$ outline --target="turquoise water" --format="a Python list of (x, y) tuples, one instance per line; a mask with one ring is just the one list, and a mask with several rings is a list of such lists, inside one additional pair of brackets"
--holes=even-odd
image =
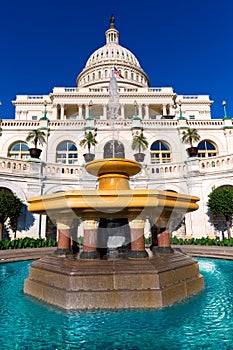
[(149, 350), (158, 349), (162, 350), (203, 349), (217, 350), (233, 349), (233, 261), (229, 261), (209, 259), (198, 259), (201, 272), (205, 279), (205, 290), (193, 297), (173, 306), (158, 310), (144, 310), (67, 312), (40, 302), (23, 294), (23, 283), (28, 274), (31, 262), (24, 262), (0, 264), (0, 349), (47, 350), (79, 349), (94, 350)]

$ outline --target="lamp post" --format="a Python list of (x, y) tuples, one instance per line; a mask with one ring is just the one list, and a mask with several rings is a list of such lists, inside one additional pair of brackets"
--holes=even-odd
[(181, 120), (185, 120), (185, 117), (183, 117), (182, 112), (182, 106), (181, 101), (178, 102), (179, 108), (179, 119)]
[(222, 103), (224, 111), (224, 115), (223, 120), (227, 119), (231, 119), (229, 118), (231, 117), (227, 116), (226, 107), (226, 101), (224, 100), (223, 99)]
[(44, 117), (48, 116), (47, 115), (47, 108), (46, 110), (47, 105), (47, 101), (45, 99), (44, 104)]

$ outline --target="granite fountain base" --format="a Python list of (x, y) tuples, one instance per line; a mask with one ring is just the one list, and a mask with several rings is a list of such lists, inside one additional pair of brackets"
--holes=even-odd
[(197, 262), (190, 257), (180, 252), (176, 252), (169, 254), (160, 254), (156, 253), (152, 258), (143, 259), (89, 260), (84, 260), (73, 257), (62, 258), (55, 255), (45, 257), (32, 263), (29, 276), (25, 281), (24, 292), (49, 303), (68, 310), (75, 309), (113, 309), (136, 308), (158, 308), (170, 305), (202, 290), (204, 286), (203, 278), (200, 274)]
[[(198, 208), (198, 197), (174, 193), (169, 191), (130, 189), (129, 180), (141, 170), (141, 166), (136, 162), (126, 159), (113, 158), (93, 161), (85, 165), (87, 172), (97, 177), (99, 186), (97, 190), (77, 190), (61, 192), (28, 199), (30, 211), (38, 214), (49, 215), (55, 219), (58, 227), (58, 247), (57, 254), (43, 258), (35, 262), (31, 266), (29, 277), (25, 280), (24, 292), (37, 298), (65, 309), (99, 309), (144, 308), (158, 308), (172, 304), (198, 292), (204, 288), (203, 278), (199, 273), (198, 264), (194, 259), (180, 252), (172, 250), (170, 246), (170, 237), (167, 229), (170, 221)], [(130, 246), (124, 256), (120, 255), (104, 258), (104, 254), (99, 254), (99, 249), (106, 251), (111, 248), (108, 242), (108, 238), (114, 237), (111, 226), (107, 231), (103, 230), (103, 220), (112, 224), (117, 220), (121, 225), (123, 220), (127, 229), (121, 235), (123, 240), (119, 247)], [(71, 239), (71, 229), (73, 217), (81, 219), (84, 226), (83, 252), (78, 256), (69, 255)], [(157, 234), (157, 245), (153, 249), (153, 256), (149, 257), (145, 249), (144, 230), (144, 225), (147, 218), (159, 228)], [(60, 252), (68, 254), (59, 256)]]

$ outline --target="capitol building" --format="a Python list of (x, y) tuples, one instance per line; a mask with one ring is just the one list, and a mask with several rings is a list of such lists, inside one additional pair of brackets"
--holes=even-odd
[[(134, 160), (136, 151), (131, 148), (133, 135), (142, 132), (148, 142), (148, 148), (143, 151), (145, 158), (141, 161), (142, 169), (140, 173), (131, 178), (130, 184), (131, 188), (144, 188), (171, 191), (200, 197), (199, 210), (189, 213), (170, 229), (174, 235), (181, 237), (213, 237), (220, 234), (212, 224), (207, 208), (208, 196), (213, 187), (229, 186), (233, 185), (233, 178), (231, 173), (233, 166), (233, 128), (232, 119), (225, 114), (222, 119), (212, 119), (211, 112), (212, 101), (208, 95), (193, 95), (177, 94), (172, 87), (151, 87), (149, 78), (135, 54), (120, 44), (120, 34), (115, 25), (114, 17), (112, 15), (109, 28), (105, 32), (105, 45), (92, 52), (72, 87), (54, 87), (49, 95), (17, 95), (13, 102), (16, 118), (1, 120), (0, 157), (0, 187), (13, 192), (24, 204), (18, 223), (17, 237), (56, 237), (56, 226), (51, 218), (41, 215), (29, 213), (27, 209), (27, 198), (69, 190), (97, 189), (97, 179), (86, 172), (84, 154), (88, 153), (87, 148), (79, 145), (87, 130), (95, 133), (97, 144), (91, 147), (91, 152), (96, 159), (106, 158), (111, 152), (113, 140), (120, 150), (120, 154), (126, 158)], [(46, 141), (43, 146), (37, 145), (42, 151), (39, 159), (30, 157), (29, 150), (35, 146), (25, 140), (31, 131), (36, 129), (44, 130)], [(198, 156), (189, 156), (186, 149), (190, 146), (182, 142), (183, 132), (189, 129), (196, 129), (201, 139), (193, 145), (198, 148)], [(114, 97), (117, 110), (113, 117), (111, 110), (110, 82), (112, 77), (117, 81), (117, 90)], [(78, 223), (78, 230), (82, 235), (82, 224)], [(145, 227), (146, 235), (150, 230), (149, 223)]]

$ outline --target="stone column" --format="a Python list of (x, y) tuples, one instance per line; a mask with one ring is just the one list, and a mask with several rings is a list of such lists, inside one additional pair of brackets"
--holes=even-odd
[(145, 119), (149, 119), (149, 106), (147, 103), (145, 106)]
[(80, 121), (82, 118), (83, 120), (82, 111), (82, 105), (80, 105), (78, 107), (78, 111)]
[(89, 117), (89, 105), (87, 104), (85, 104), (85, 119)]
[(16, 119), (18, 120), (22, 119), (20, 117), (21, 113), (22, 112), (17, 110), (16, 113)]
[(83, 251), (80, 255), (80, 259), (95, 259), (100, 258), (100, 254), (97, 250), (97, 235), (98, 221), (96, 220), (85, 220), (83, 221), (84, 231)]
[(140, 219), (136, 219), (129, 222), (129, 224), (131, 232), (131, 250), (128, 257), (133, 259), (136, 258), (147, 258), (148, 254), (145, 249), (144, 232), (144, 227), (145, 223), (144, 220)]
[(53, 111), (52, 112), (54, 121), (55, 120), (57, 120), (57, 104), (54, 104), (53, 107)]
[(169, 105), (169, 115), (173, 116), (174, 114), (175, 116), (175, 112), (174, 109), (172, 105)]
[(125, 115), (124, 104), (121, 104), (121, 115), (122, 119), (125, 119)]
[(70, 225), (58, 222), (57, 222), (58, 240), (58, 245), (57, 249), (55, 253), (58, 255), (63, 256), (67, 256), (65, 255), (71, 253), (70, 244)]
[(138, 106), (138, 110), (139, 118), (143, 119), (141, 118), (143, 118), (142, 109), (142, 104), (139, 104)]
[(105, 103), (103, 106), (103, 117), (105, 121), (107, 118), (107, 106)]
[(61, 116), (60, 117), (62, 121), (64, 118), (64, 104), (62, 104), (61, 107)]
[(166, 227), (160, 227), (158, 231), (157, 238), (158, 243), (158, 247), (153, 247), (153, 252), (166, 253), (172, 253), (173, 251), (170, 244), (170, 234)]
[(166, 116), (167, 115), (166, 106), (165, 104), (162, 105), (163, 109), (163, 116)]

